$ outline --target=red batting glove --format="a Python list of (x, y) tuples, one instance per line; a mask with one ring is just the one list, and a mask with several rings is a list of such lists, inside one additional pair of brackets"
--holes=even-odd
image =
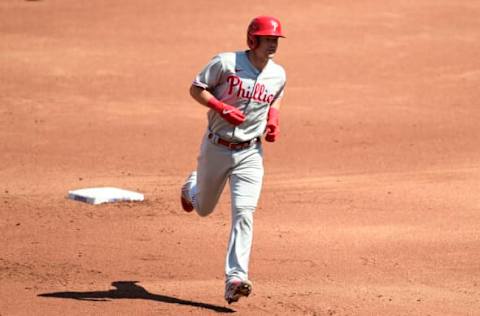
[(265, 140), (269, 142), (275, 142), (279, 136), (280, 131), (279, 124), (279, 110), (275, 108), (271, 107), (270, 107), (268, 115), (266, 130)]
[(224, 103), (218, 100), (214, 96), (208, 100), (208, 106), (220, 114), (223, 119), (235, 126), (239, 125), (245, 121), (245, 116), (240, 110), (233, 106)]

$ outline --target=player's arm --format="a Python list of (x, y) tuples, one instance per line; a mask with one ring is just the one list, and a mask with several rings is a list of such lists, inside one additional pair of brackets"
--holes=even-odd
[(278, 111), (280, 110), (281, 102), (282, 104), (282, 100), (283, 99), (279, 98), (275, 100), (270, 107), (270, 108), (274, 108)]
[(280, 112), (281, 98), (277, 98), (271, 105), (268, 112), (266, 129), (265, 140), (269, 142), (274, 142), (278, 139), (280, 130), (279, 125), (279, 116)]
[(233, 106), (224, 103), (220, 101), (214, 96), (206, 89), (192, 84), (190, 88), (190, 93), (191, 97), (201, 104), (212, 109), (218, 113), (223, 119), (236, 126), (239, 125), (245, 121), (245, 116), (240, 110)]
[(201, 87), (192, 84), (190, 88), (190, 94), (194, 100), (195, 100), (202, 105), (209, 107), (208, 106), (208, 100), (212, 98), (213, 96), (209, 91)]

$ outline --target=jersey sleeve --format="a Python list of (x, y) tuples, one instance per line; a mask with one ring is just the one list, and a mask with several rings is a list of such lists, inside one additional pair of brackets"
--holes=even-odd
[(204, 89), (212, 89), (219, 84), (220, 79), (223, 71), (223, 65), (221, 57), (218, 55), (213, 57), (205, 67), (195, 78), (192, 84), (196, 86), (200, 87)]

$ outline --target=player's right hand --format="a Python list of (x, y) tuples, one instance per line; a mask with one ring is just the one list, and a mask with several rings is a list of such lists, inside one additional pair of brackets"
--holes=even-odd
[(245, 120), (245, 115), (237, 108), (233, 106), (224, 103), (218, 100), (214, 96), (208, 102), (208, 106), (214, 110), (225, 120), (235, 126), (242, 124)]
[(245, 121), (245, 117), (243, 113), (238, 109), (237, 108), (227, 104), (224, 104), (224, 106), (223, 110), (219, 113), (222, 117), (224, 119), (230, 123), (235, 126), (237, 126), (241, 124)]

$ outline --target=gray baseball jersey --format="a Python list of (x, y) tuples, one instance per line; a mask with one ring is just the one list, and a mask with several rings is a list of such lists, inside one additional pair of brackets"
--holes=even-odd
[(208, 123), (210, 131), (227, 140), (235, 142), (247, 141), (262, 135), (265, 129), (269, 106), (276, 100), (282, 96), (286, 80), (286, 75), (283, 67), (277, 64), (271, 59), (261, 72), (253, 66), (249, 60), (245, 51), (220, 53), (209, 61), (206, 67), (198, 74), (193, 82), (194, 85), (208, 90), (220, 101), (236, 107), (245, 114), (246, 120), (238, 126), (234, 126), (226, 121), (216, 112), (211, 109), (208, 113)]

